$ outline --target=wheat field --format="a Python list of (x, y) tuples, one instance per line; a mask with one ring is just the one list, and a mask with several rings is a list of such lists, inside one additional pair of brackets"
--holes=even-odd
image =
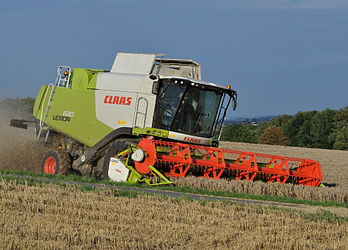
[(218, 202), (203, 203), (198, 201), (181, 200), (152, 196), (140, 195), (136, 198), (122, 197), (115, 196), (115, 191), (111, 190), (95, 192), (83, 192), (71, 187), (63, 187), (50, 184), (31, 186), (0, 181), (0, 244), (3, 248), (38, 249), (44, 248), (115, 249), (154, 249), (158, 248), (195, 249), (227, 248), (231, 249), (244, 248), (250, 249), (269, 248), (287, 248), (291, 249), (318, 248), (332, 249), (348, 247), (348, 222), (329, 222), (320, 218), (306, 219), (299, 213), (291, 211), (272, 209), (263, 206), (229, 204)]
[(190, 176), (183, 178), (172, 178), (171, 180), (179, 187), (189, 187), (194, 189), (197, 188), (210, 191), (225, 191), (235, 193), (239, 193), (259, 195), (268, 195), (282, 197), (288, 197), (302, 200), (319, 201), (323, 202), (327, 201), (344, 203), (348, 203), (348, 192), (337, 188), (322, 188), (307, 186), (302, 186), (290, 184), (266, 183), (259, 181), (252, 182), (244, 180), (230, 180), (218, 179), (216, 180)]

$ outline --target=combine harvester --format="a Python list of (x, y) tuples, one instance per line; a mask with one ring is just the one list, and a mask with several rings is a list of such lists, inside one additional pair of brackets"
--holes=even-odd
[[(191, 175), (214, 179), (224, 178), (229, 179), (263, 180), (268, 182), (289, 183), (319, 187), (322, 179), (320, 164), (312, 160), (246, 152), (218, 148), (218, 142), (229, 105), (235, 110), (237, 103), (237, 93), (228, 86), (226, 88), (201, 80), (200, 65), (193, 60), (167, 59), (160, 55), (150, 54), (118, 53), (110, 71), (78, 68), (72, 69), (67, 66), (59, 66), (56, 82), (42, 87), (36, 99), (33, 114), (38, 119), (36, 133), (37, 139), (44, 138), (46, 142), (51, 142), (51, 148), (44, 157), (42, 165), (42, 172), (50, 174), (65, 174), (74, 172), (83, 175), (94, 175), (101, 179), (110, 179), (115, 181), (142, 182), (152, 185), (170, 184), (168, 177), (182, 177)], [(28, 121), (12, 120), (11, 126), (26, 128)]]

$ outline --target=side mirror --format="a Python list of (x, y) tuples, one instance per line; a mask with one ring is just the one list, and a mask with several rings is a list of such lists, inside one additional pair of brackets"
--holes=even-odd
[(157, 95), (159, 92), (159, 82), (158, 81), (154, 81), (153, 83), (152, 90), (152, 94)]

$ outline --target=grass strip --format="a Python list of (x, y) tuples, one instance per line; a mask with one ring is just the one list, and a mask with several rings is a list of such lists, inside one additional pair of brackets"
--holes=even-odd
[[(197, 188), (181, 187), (160, 187), (160, 189), (165, 190), (173, 191), (177, 192), (190, 193), (206, 195), (226, 197), (245, 199), (252, 200), (258, 200), (284, 203), (299, 204), (315, 206), (332, 207), (343, 207), (348, 208), (348, 203), (335, 202), (331, 201), (318, 201), (298, 199), (289, 197), (285, 197), (269, 195), (266, 194), (262, 195), (251, 194), (241, 193), (236, 193), (225, 191), (220, 191), (206, 190)], [(156, 190), (159, 187), (155, 187)]]
[(243, 199), (285, 203), (296, 204), (308, 205), (312, 206), (335, 207), (341, 207), (348, 208), (348, 203), (337, 202), (329, 201), (319, 201), (298, 199), (289, 197), (285, 197), (269, 195), (266, 194), (262, 195), (228, 192), (229, 191), (209, 190), (194, 188), (187, 187), (167, 186), (149, 186), (145, 184), (141, 184), (119, 183), (107, 180), (99, 181), (96, 180), (95, 177), (87, 178), (80, 176), (75, 175), (65, 176), (61, 176), (46, 174), (34, 173), (21, 171), (5, 170), (1, 170), (0, 174), (12, 174), (24, 176), (41, 177), (51, 179), (68, 181), (77, 182), (99, 184), (103, 184), (116, 187), (121, 186), (132, 187), (162, 190), (185, 193), (214, 196), (226, 197)]
[(348, 223), (348, 217), (343, 217), (330, 212), (330, 211), (325, 210), (321, 210), (314, 213), (306, 213), (302, 212), (301, 215), (305, 220), (311, 221), (315, 221), (324, 220), (330, 223), (335, 223), (340, 225), (340, 224), (344, 223)]
[(112, 182), (108, 181), (97, 181), (95, 177), (93, 175), (91, 178), (87, 178), (82, 176), (76, 175), (70, 175), (66, 176), (62, 175), (57, 175), (38, 173), (24, 171), (12, 170), (0, 170), (0, 174), (10, 174), (26, 176), (37, 177), (42, 177), (50, 179), (60, 180), (73, 181), (89, 183), (102, 183), (109, 184)]

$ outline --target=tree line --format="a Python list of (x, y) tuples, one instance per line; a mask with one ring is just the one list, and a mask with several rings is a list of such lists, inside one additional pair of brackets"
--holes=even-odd
[(221, 140), (229, 141), (253, 143), (305, 147), (329, 149), (348, 150), (348, 106), (339, 110), (335, 110), (327, 109), (323, 111), (317, 111), (299, 112), (294, 115), (283, 115), (268, 121), (263, 121), (256, 125), (248, 124), (236, 124), (224, 127), (221, 138)]

